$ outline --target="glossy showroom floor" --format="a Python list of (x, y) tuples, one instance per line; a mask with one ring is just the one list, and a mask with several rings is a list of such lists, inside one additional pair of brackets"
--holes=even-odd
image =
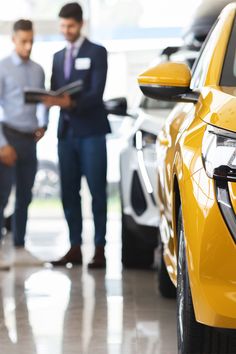
[[(14, 268), (9, 272), (0, 271), (0, 354), (7, 354), (155, 354), (176, 354), (176, 334), (175, 301), (162, 299), (156, 289), (156, 277), (154, 271), (144, 271), (122, 270), (120, 259), (120, 221), (118, 215), (110, 215), (108, 226), (108, 242), (106, 250), (107, 258), (107, 270), (87, 271), (86, 266), (81, 267), (53, 269), (48, 266), (34, 268), (20, 267)], [(29, 223), (27, 247), (35, 254), (46, 260), (58, 257), (68, 245), (66, 238), (66, 227), (61, 216), (44, 214), (40, 216), (32, 216)], [(85, 222), (83, 252), (86, 264), (93, 253), (92, 240), (92, 224), (90, 219)]]

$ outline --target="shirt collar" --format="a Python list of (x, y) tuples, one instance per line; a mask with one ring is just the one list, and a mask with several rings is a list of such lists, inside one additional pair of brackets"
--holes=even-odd
[(31, 60), (25, 61), (16, 53), (16, 51), (13, 51), (11, 57), (14, 65), (17, 66), (18, 66), (24, 63), (27, 63)]
[(66, 48), (69, 49), (70, 49), (73, 44), (74, 50), (74, 51), (78, 53), (78, 52), (82, 45), (85, 39), (85, 37), (84, 36), (80, 36), (76, 41), (72, 43), (68, 42), (67, 41), (67, 45)]

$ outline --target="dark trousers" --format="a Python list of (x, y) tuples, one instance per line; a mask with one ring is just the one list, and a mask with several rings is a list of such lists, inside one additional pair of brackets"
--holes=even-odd
[(82, 229), (81, 196), (80, 198), (81, 176), (85, 175), (92, 198), (92, 210), (94, 219), (95, 231), (95, 245), (105, 245), (106, 224), (107, 212), (106, 177), (107, 167), (106, 140), (104, 135), (79, 138), (73, 136), (71, 131), (68, 131), (67, 136), (59, 141), (58, 146), (61, 180), (61, 184), (62, 202), (66, 220), (68, 224), (70, 240), (72, 246), (78, 245), (82, 243), (81, 235)]
[[(5, 135), (10, 145), (11, 145), (15, 148), (18, 158), (14, 167), (9, 167), (1, 163), (0, 164), (0, 230), (2, 230), (3, 223), (3, 216), (4, 208), (6, 207), (13, 183), (15, 186), (16, 190), (15, 211), (13, 217), (13, 228), (14, 244), (17, 246), (24, 246), (25, 240), (26, 227), (28, 212), (28, 207), (32, 199), (32, 189), (34, 182), (37, 168), (36, 149), (36, 144), (33, 137), (17, 134), (7, 131)], [(2, 231), (0, 233), (2, 236)]]

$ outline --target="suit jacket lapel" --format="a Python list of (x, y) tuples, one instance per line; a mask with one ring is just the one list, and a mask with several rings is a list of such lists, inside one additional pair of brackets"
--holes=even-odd
[(87, 47), (89, 42), (88, 39), (85, 38), (77, 54), (77, 57), (75, 58), (84, 57), (86, 55)]

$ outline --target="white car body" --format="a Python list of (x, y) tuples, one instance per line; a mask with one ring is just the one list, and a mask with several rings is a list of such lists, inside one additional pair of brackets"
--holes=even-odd
[[(121, 186), (121, 193), (123, 213), (130, 216), (138, 225), (154, 227), (158, 227), (159, 223), (159, 212), (156, 198), (157, 184), (156, 169), (157, 171), (156, 144), (156, 138), (173, 104), (166, 103), (166, 108), (145, 108), (144, 100), (143, 96), (140, 100), (140, 106), (137, 113), (138, 118), (135, 120), (128, 117), (124, 120), (128, 120), (130, 125), (129, 131), (123, 139), (125, 142), (123, 143), (124, 147), (121, 153), (120, 160)], [(138, 175), (147, 205), (143, 213), (137, 213), (132, 202), (131, 193), (132, 195), (132, 185), (134, 173)], [(153, 102), (154, 106), (158, 105), (158, 101)], [(150, 144), (146, 140), (150, 138)], [(126, 126), (128, 125), (126, 121)]]
[(120, 155), (120, 188), (122, 212), (122, 262), (124, 267), (131, 268), (147, 268), (152, 267), (155, 263), (155, 250), (158, 244), (158, 229), (160, 220), (158, 204), (156, 198), (157, 184), (156, 169), (157, 171), (156, 144), (157, 136), (167, 116), (174, 104), (169, 102), (158, 101), (145, 98), (141, 96), (139, 102), (139, 107), (136, 112), (136, 119), (128, 117), (124, 119), (123, 126), (124, 131), (121, 146), (124, 146)]

